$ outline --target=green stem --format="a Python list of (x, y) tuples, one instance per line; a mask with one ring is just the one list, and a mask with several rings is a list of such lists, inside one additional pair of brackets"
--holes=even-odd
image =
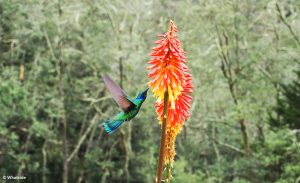
[(156, 183), (161, 183), (162, 173), (163, 173), (164, 155), (165, 150), (166, 134), (167, 121), (168, 111), (168, 102), (169, 98), (168, 91), (165, 91), (164, 96), (164, 104), (163, 115), (162, 128), (161, 135), (160, 152), (159, 159), (157, 169)]
[(169, 163), (168, 165), (167, 163), (166, 170), (166, 183), (170, 183), (171, 181), (171, 163)]

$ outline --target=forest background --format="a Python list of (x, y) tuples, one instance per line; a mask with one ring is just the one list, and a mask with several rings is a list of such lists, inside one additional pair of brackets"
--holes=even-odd
[(138, 116), (115, 133), (109, 136), (98, 125), (115, 114), (118, 108), (111, 98), (100, 76), (107, 73), (122, 86), (127, 93), (132, 97), (147, 87), (148, 78), (146, 68), (156, 36), (167, 31), (169, 19), (173, 19), (178, 28), (178, 36), (186, 53), (188, 65), (193, 76), (194, 91), (190, 117), (176, 142), (177, 155), (175, 159), (172, 182), (177, 183), (222, 183), (226, 182), (245, 183), (300, 183), (300, 53), (300, 0), (255, 0), (251, 1), (233, 0), (228, 1), (210, 0), (190, 0), (186, 1), (156, 0), (101, 1), (91, 0), (54, 1), (38, 0), (0, 0), (0, 178), (4, 183), (2, 176), (25, 176), (27, 180), (19, 180), (19, 182), (54, 183), (58, 182), (145, 183), (154, 182), (159, 150), (160, 129), (153, 105), (155, 99), (150, 92)]

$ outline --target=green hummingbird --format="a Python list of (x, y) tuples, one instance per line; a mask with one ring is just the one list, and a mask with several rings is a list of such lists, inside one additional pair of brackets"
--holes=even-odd
[(120, 113), (109, 119), (103, 123), (102, 122), (102, 126), (107, 133), (111, 134), (126, 121), (128, 121), (134, 118), (138, 113), (141, 106), (145, 100), (147, 96), (147, 92), (149, 88), (142, 92), (139, 92), (136, 98), (132, 99), (126, 95), (119, 85), (118, 85), (107, 75), (105, 75), (101, 78), (103, 78), (105, 84), (108, 89), (114, 100), (122, 110)]

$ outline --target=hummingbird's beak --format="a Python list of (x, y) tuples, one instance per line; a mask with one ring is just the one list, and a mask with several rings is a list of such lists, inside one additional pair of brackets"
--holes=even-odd
[(142, 93), (143, 95), (147, 94), (147, 93), (149, 89), (149, 87), (144, 91)]
[(142, 93), (147, 93), (149, 89), (149, 86), (148, 88)]

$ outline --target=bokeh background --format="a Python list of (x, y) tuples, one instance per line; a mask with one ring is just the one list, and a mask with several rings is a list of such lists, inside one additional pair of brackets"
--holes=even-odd
[(184, 1), (172, 0), (118, 0), (58, 0), (54, 1), (38, 0), (0, 0), (0, 175), (27, 176), (18, 182), (43, 183), (69, 182), (76, 183), (150, 183), (154, 181), (159, 150), (160, 129), (153, 104), (155, 99), (150, 92), (138, 116), (115, 133), (109, 136), (98, 125), (119, 111), (106, 89), (100, 75), (108, 74), (123, 87), (126, 92), (132, 97), (147, 87), (148, 78), (146, 68), (156, 36), (167, 31), (169, 19), (173, 19), (178, 28), (178, 36), (186, 53), (188, 65), (193, 76), (194, 91), (190, 117), (176, 142), (177, 154), (173, 170), (173, 183), (223, 183), (227, 182), (242, 183), (300, 183), (300, 120), (300, 1), (296, 0), (231, 0), (227, 1), (211, 0), (190, 0)]

